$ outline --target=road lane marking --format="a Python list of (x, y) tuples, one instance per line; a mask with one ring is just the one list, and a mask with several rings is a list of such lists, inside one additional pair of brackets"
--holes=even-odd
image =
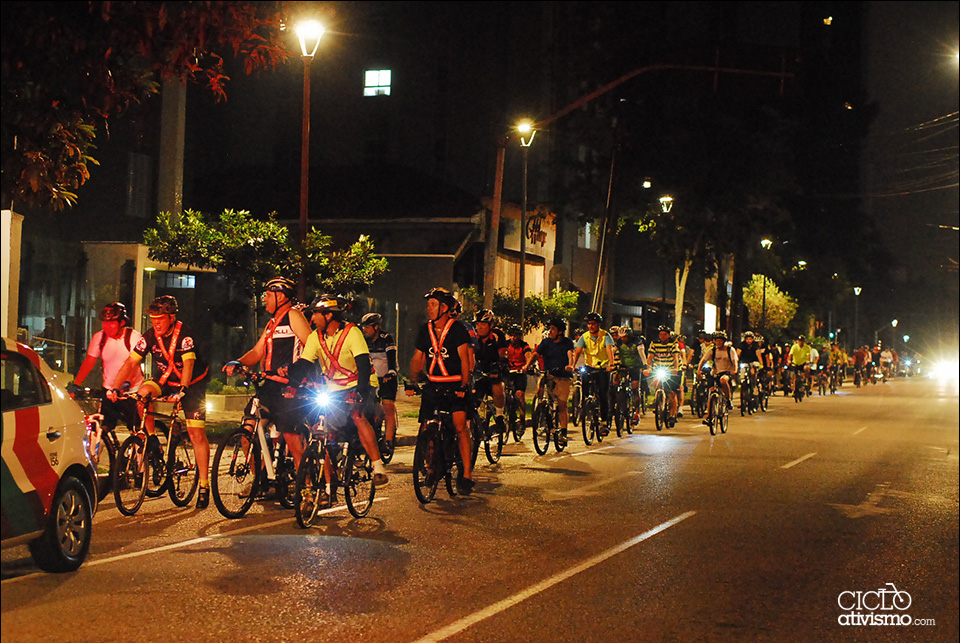
[(783, 469), (787, 469), (791, 468), (816, 455), (816, 451), (812, 453), (809, 453), (793, 461), (783, 465), (779, 468)]
[(855, 436), (867, 429), (867, 426), (863, 426), (854, 432), (851, 434)]
[[(227, 532), (220, 533), (144, 550), (91, 561), (85, 561), (79, 571), (104, 564), (167, 551), (226, 537), (241, 535), (246, 533), (289, 523), (292, 519), (288, 517), (277, 521), (248, 526)], [(42, 572), (36, 572), (25, 575), (3, 580), (3, 585), (35, 577), (49, 577), (49, 574)], [(347, 509), (346, 505), (339, 505), (334, 507), (323, 510), (319, 513), (323, 515)], [(373, 502), (379, 502), (389, 499), (385, 498), (375, 498)]]
[(593, 557), (573, 567), (548, 578), (513, 595), (458, 620), (419, 639), (415, 643), (432, 643), (444, 640), (488, 618), (506, 610), (562, 582), (579, 573), (597, 565), (695, 515), (696, 511), (688, 511)]
[(563, 457), (575, 457), (605, 450), (613, 448), (617, 445), (610, 445), (582, 452), (573, 453), (567, 452), (555, 457), (549, 459), (554, 461)]
[(551, 501), (564, 500), (587, 495), (592, 495), (595, 489), (621, 480), (629, 476), (641, 475), (641, 472), (636, 470), (627, 472), (603, 480), (570, 490), (564, 491), (557, 491), (547, 490), (544, 494), (544, 500)]

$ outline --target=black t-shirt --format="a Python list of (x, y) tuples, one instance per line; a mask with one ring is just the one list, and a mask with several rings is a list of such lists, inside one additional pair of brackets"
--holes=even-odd
[(501, 350), (506, 349), (507, 343), (498, 329), (491, 329), (487, 336), (483, 337), (478, 337), (475, 346), (475, 358), (477, 370), (484, 372), (497, 372), (499, 369), (499, 364), (501, 360)]
[[(168, 334), (158, 341), (155, 331), (152, 327), (145, 332), (132, 351), (143, 358), (149, 351), (153, 357), (154, 369), (154, 379), (159, 379), (166, 372), (168, 364), (167, 356), (171, 350), (170, 345), (176, 335), (176, 345), (172, 347), (173, 369), (168, 378), (166, 383), (172, 386), (189, 385), (201, 380), (207, 373), (207, 366), (200, 355), (195, 343), (193, 331), (189, 326), (178, 321)], [(183, 367), (183, 356), (192, 354), (195, 358), (191, 382), (182, 383), (180, 379)]]
[(760, 347), (755, 340), (751, 343), (743, 342), (741, 346), (739, 360), (740, 364), (747, 364), (761, 361), (759, 354)]
[[(544, 365), (544, 370), (558, 377), (570, 377), (571, 373), (563, 368), (569, 365), (569, 352), (574, 350), (574, 346), (573, 341), (569, 338), (564, 336), (555, 341), (549, 338), (543, 339), (536, 349), (536, 352), (543, 357)], [(556, 369), (556, 372), (550, 372)]]
[[(415, 349), (424, 353), (426, 357), (425, 370), (430, 380), (436, 382), (441, 382), (445, 381), (453, 383), (461, 381), (461, 363), (458, 348), (463, 344), (469, 345), (470, 338), (465, 326), (457, 320), (451, 320), (449, 327), (434, 328), (433, 322), (428, 322), (420, 327), (415, 342)], [(431, 331), (440, 351), (438, 356), (431, 336)]]

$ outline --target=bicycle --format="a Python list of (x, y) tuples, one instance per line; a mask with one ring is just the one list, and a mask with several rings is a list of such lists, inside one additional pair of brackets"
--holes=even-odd
[[(191, 440), (187, 431), (180, 398), (142, 396), (136, 393), (125, 393), (121, 396), (134, 399), (144, 407), (140, 427), (123, 442), (118, 452), (112, 479), (112, 485), (117, 506), (122, 514), (132, 516), (138, 511), (145, 497), (158, 497), (166, 491), (176, 506), (184, 507), (189, 504), (198, 486), (199, 472)], [(160, 439), (150, 441), (146, 429), (147, 416), (168, 421), (170, 430), (165, 453)], [(173, 403), (173, 408), (169, 414), (148, 410), (150, 402)]]
[(796, 403), (801, 402), (807, 390), (808, 380), (801, 366), (794, 371), (793, 392), (793, 396)]
[[(505, 412), (508, 430), (513, 435), (515, 442), (520, 442), (525, 431), (524, 420), (525, 414), (521, 412), (521, 403), (516, 394), (517, 390), (514, 386), (512, 377), (508, 377), (504, 379)], [(523, 373), (523, 371), (510, 370), (509, 375), (515, 375)]]
[(740, 410), (741, 416), (752, 415), (758, 408), (757, 395), (757, 385), (754, 371), (752, 367), (746, 365), (742, 368), (746, 370), (741, 386), (741, 393)]
[[(461, 475), (463, 467), (459, 450), (458, 438), (451, 411), (439, 408), (445, 399), (454, 394), (448, 391), (438, 392), (438, 399), (432, 415), (422, 426), (416, 442), (413, 464), (413, 478), (415, 495), (421, 504), (429, 504), (433, 499), (442, 479), (445, 483), (449, 497), (455, 497), (457, 493), (454, 486), (454, 474)], [(422, 389), (414, 384), (405, 384), (406, 389), (422, 395)]]
[(663, 388), (663, 384), (671, 375), (670, 370), (659, 366), (649, 377), (654, 380), (655, 392), (653, 407), (652, 406), (656, 430), (660, 431), (665, 427), (670, 429), (675, 421), (670, 415), (668, 396), (666, 391)]
[(565, 432), (560, 426), (560, 419), (559, 400), (556, 393), (556, 381), (551, 373), (543, 373), (538, 384), (538, 395), (536, 399), (533, 414), (533, 439), (536, 452), (540, 455), (546, 454), (552, 441), (558, 454), (566, 448), (566, 437)]
[(766, 369), (765, 369), (760, 372), (759, 385), (757, 391), (757, 406), (761, 412), (767, 412), (769, 405), (769, 400), (772, 395), (770, 375)]
[[(367, 515), (374, 501), (376, 489), (373, 483), (373, 465), (360, 441), (357, 428), (351, 419), (344, 428), (336, 429), (328, 424), (327, 415), (345, 413), (350, 417), (349, 409), (335, 409), (327, 391), (321, 388), (313, 393), (318, 410), (308, 427), (309, 441), (296, 476), (294, 495), (295, 516), (299, 527), (306, 528), (314, 525), (323, 508), (335, 505), (338, 490), (342, 489), (348, 512), (357, 519)], [(348, 398), (345, 403), (348, 407), (358, 403)], [(328, 474), (330, 478), (330, 493), (326, 492)]]
[(294, 508), (294, 492), (296, 472), (292, 456), (287, 452), (285, 439), (276, 430), (261, 404), (260, 391), (268, 376), (264, 373), (255, 373), (243, 368), (243, 385), (248, 387), (252, 384), (255, 388), (255, 393), (246, 406), (241, 426), (230, 432), (217, 448), (212, 467), (211, 493), (218, 510), (225, 518), (238, 519), (245, 515), (256, 499), (265, 497), (271, 488), (275, 489), (277, 497), (282, 507), (289, 509)]
[(86, 388), (76, 387), (73, 391), (74, 398), (84, 411), (86, 420), (86, 435), (85, 444), (91, 462), (96, 470), (98, 479), (97, 489), (98, 493), (97, 502), (103, 500), (110, 491), (117, 454), (121, 445), (114, 426), (104, 430), (103, 423), (105, 418), (102, 412), (103, 408), (102, 390), (96, 391)]
[(633, 419), (639, 405), (637, 400), (638, 394), (632, 387), (633, 379), (628, 368), (621, 367), (611, 374), (612, 408), (612, 413), (616, 427), (617, 436), (622, 437), (624, 431), (628, 434), (632, 434), (634, 423)]
[(496, 464), (501, 456), (503, 446), (506, 442), (507, 428), (503, 418), (496, 416), (496, 408), (493, 401), (491, 386), (493, 375), (486, 373), (478, 373), (475, 385), (476, 396), (474, 409), (471, 420), (474, 427), (474, 452), (478, 452), (480, 440), (484, 445), (485, 454), (490, 464)]
[(590, 370), (587, 366), (582, 366), (577, 370), (581, 376), (581, 427), (584, 443), (590, 446), (596, 437), (598, 442), (602, 442), (603, 436), (601, 421), (597, 377), (603, 376), (604, 372), (600, 369)]
[(571, 394), (569, 406), (569, 414), (571, 423), (577, 427), (582, 419), (582, 402), (583, 398), (582, 381), (580, 374), (580, 369), (575, 369), (573, 373), (573, 379), (571, 385)]
[(821, 367), (817, 367), (817, 372), (816, 376), (818, 395), (823, 396), (827, 394), (828, 385), (825, 370)]
[(699, 372), (695, 374), (694, 384), (691, 391), (691, 399), (690, 404), (692, 412), (702, 419), (706, 413), (707, 407), (707, 400), (709, 389), (706, 379), (703, 373)]
[(709, 429), (711, 435), (716, 435), (717, 431), (721, 433), (726, 433), (728, 427), (729, 409), (728, 400), (714, 375), (711, 379), (706, 423)]
[(837, 390), (839, 385), (839, 375), (838, 371), (839, 367), (835, 366), (831, 367), (829, 375), (829, 381), (828, 385), (830, 393), (833, 395), (837, 394)]

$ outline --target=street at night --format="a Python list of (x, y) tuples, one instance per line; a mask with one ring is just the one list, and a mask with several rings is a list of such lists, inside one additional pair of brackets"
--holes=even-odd
[[(215, 510), (177, 509), (168, 499), (148, 500), (135, 518), (121, 516), (109, 498), (100, 504), (90, 556), (79, 571), (65, 578), (36, 572), (24, 547), (3, 552), (2, 632), (4, 641), (224, 641), (283, 641), (345, 638), (375, 641), (670, 641), (955, 640), (958, 632), (958, 479), (957, 389), (919, 378), (857, 389), (848, 384), (835, 396), (773, 399), (768, 413), (742, 418), (735, 413), (728, 434), (713, 436), (689, 414), (674, 428), (657, 433), (648, 414), (634, 435), (585, 447), (578, 436), (563, 454), (535, 455), (528, 433), (520, 444), (509, 443), (498, 466), (478, 463), (478, 486), (472, 497), (449, 499), (442, 488), (433, 504), (419, 505), (409, 479), (413, 448), (401, 446), (369, 517), (354, 521), (340, 504), (308, 532), (275, 502), (259, 502), (243, 520), (226, 521)], [(911, 597), (906, 610), (840, 609), (855, 594), (891, 588)], [(909, 625), (840, 625), (839, 618), (849, 613), (910, 615)]]

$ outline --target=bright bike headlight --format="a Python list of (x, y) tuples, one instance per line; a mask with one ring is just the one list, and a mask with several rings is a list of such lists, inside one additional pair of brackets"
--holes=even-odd
[(655, 374), (657, 379), (662, 380), (669, 378), (670, 373), (668, 369), (662, 367), (656, 369)]
[(326, 408), (331, 404), (333, 400), (333, 396), (329, 392), (325, 390), (319, 390), (314, 395), (314, 400), (316, 404), (319, 408)]

